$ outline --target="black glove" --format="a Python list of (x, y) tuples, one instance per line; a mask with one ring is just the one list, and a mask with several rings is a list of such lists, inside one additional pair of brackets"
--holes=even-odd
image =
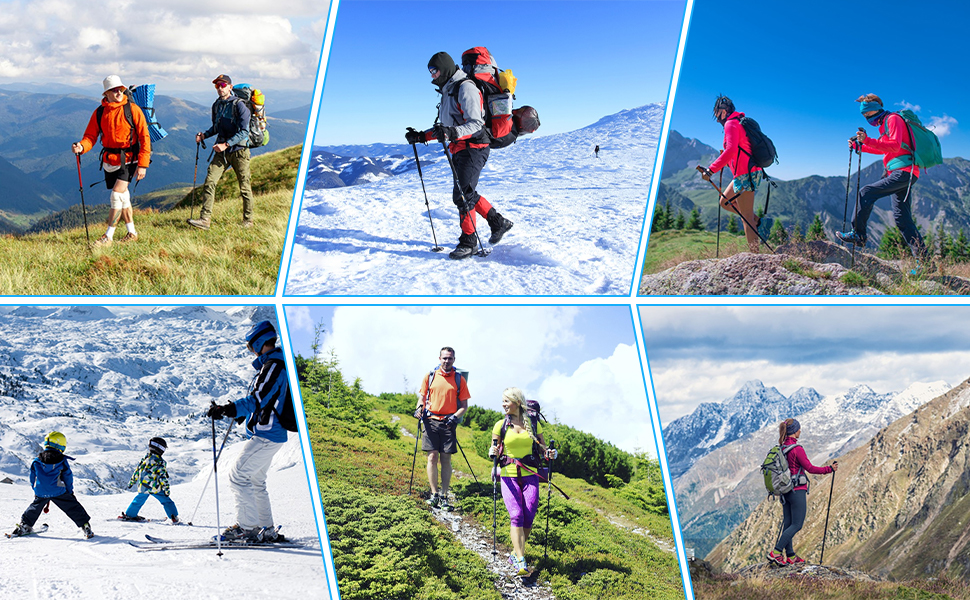
[(220, 419), (226, 416), (232, 418), (236, 417), (236, 406), (232, 403), (229, 404), (220, 406), (221, 405), (213, 405), (206, 414), (213, 419)]
[(436, 139), (440, 142), (451, 141), (457, 138), (456, 129), (453, 127), (447, 127), (440, 124), (436, 124), (433, 131)]
[(413, 128), (408, 128), (408, 130), (406, 133), (406, 139), (408, 144), (424, 143), (425, 141), (423, 132), (414, 130)]

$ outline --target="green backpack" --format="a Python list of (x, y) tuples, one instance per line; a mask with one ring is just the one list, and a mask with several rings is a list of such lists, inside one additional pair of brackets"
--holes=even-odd
[(914, 148), (904, 142), (901, 147), (911, 154), (893, 158), (886, 166), (887, 170), (893, 170), (912, 165), (914, 161), (919, 168), (923, 169), (942, 164), (943, 160), (940, 142), (936, 134), (924, 127), (916, 114), (907, 108), (895, 114), (902, 117), (908, 128)]
[(802, 476), (800, 471), (797, 478), (792, 478), (786, 454), (799, 444), (784, 446), (776, 445), (769, 452), (762, 464), (761, 468), (764, 478), (765, 486), (769, 496), (780, 496), (791, 491), (796, 486), (796, 480)]

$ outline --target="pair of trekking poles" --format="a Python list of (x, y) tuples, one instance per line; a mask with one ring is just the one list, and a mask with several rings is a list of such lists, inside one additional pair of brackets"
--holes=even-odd
[[(416, 456), (418, 445), (422, 435), (422, 425), (426, 416), (425, 412), (422, 410), (421, 416), (418, 420), (418, 431), (415, 437), (415, 446), (413, 455), (412, 466), (408, 495), (410, 496), (413, 490), (413, 482), (416, 463)], [(478, 483), (477, 479), (464, 451), (457, 439), (457, 435), (456, 433), (455, 441), (457, 446), (466, 462), (475, 482)]]
[[(422, 171), (416, 147), (416, 143), (411, 143), (427, 209), (432, 232), (434, 245), (431, 252), (441, 252), (444, 248), (438, 245), (433, 225), (430, 206), (428, 199)], [(453, 176), (454, 186), (458, 190), (462, 200), (462, 204), (469, 213), (474, 213), (474, 207), (467, 207), (467, 199), (460, 184), (454, 164), (453, 160), (443, 139), (439, 139), (448, 162)], [(476, 227), (475, 234), (480, 250), (476, 254), (481, 257), (489, 256), (491, 249), (486, 249), (482, 243)], [(415, 129), (409, 127), (406, 129), (410, 132), (417, 133)]]
[[(695, 167), (698, 172), (705, 176), (706, 179), (718, 193), (718, 221), (717, 228), (716, 257), (719, 257), (719, 250), (720, 224), (721, 208), (725, 204), (734, 206), (734, 211), (742, 220), (747, 227), (755, 232), (762, 243), (767, 247), (770, 252), (774, 253), (774, 250), (766, 239), (757, 228), (753, 226), (741, 212), (735, 200), (741, 196), (742, 192), (736, 192), (734, 196), (728, 198), (722, 203), (720, 198), (725, 198), (722, 187), (712, 181), (709, 177), (705, 168), (699, 165)], [(769, 185), (774, 185), (774, 182), (769, 180)]]

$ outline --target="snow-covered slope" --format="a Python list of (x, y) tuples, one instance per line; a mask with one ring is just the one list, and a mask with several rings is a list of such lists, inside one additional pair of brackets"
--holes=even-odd
[[(473, 294), (477, 295), (626, 294), (630, 289), (663, 113), (663, 104), (652, 104), (614, 114), (578, 131), (541, 137), (525, 136), (511, 147), (492, 151), (477, 190), (515, 225), (489, 257), (450, 261), (446, 252), (433, 253), (431, 228), (418, 175), (415, 171), (345, 188), (307, 191), (304, 195), (286, 289), (286, 294)], [(441, 160), (422, 168), (438, 242), (448, 250), (454, 248), (459, 233), (457, 211), (451, 200), (452, 176), (447, 161)], [(479, 231), (487, 245), (488, 225), (480, 218)], [(592, 148), (600, 145), (600, 159), (593, 158)]]
[[(143, 540), (146, 533), (169, 539), (203, 540), (215, 534), (217, 523), (213, 483), (208, 481), (212, 466), (211, 421), (203, 416), (211, 400), (223, 403), (243, 396), (254, 372), (242, 339), (253, 321), (276, 316), (267, 307), (167, 307), (141, 314), (118, 316), (106, 307), (85, 307), (13, 312), (0, 316), (0, 478), (14, 481), (0, 487), (0, 508), (5, 516), (3, 530), (10, 531), (33, 497), (26, 475), (47, 431), (58, 430), (66, 434), (75, 480), (75, 493), (91, 515), (96, 538), (84, 541), (73, 523), (55, 507), (38, 522), (50, 524), (49, 532), (35, 537), (0, 541), (3, 597), (112, 598), (213, 598), (244, 594), (253, 598), (292, 597), (311, 586), (327, 598), (327, 585), (300, 443), (295, 434), (274, 459), (268, 483), (276, 521), (288, 537), (309, 544), (308, 549), (227, 551), (221, 560), (210, 550), (139, 552), (126, 541)], [(162, 523), (132, 524), (111, 520), (126, 508), (134, 494), (124, 487), (153, 435), (166, 438), (169, 449), (165, 454), (172, 485), (172, 496), (183, 519), (191, 519), (196, 527), (176, 527)], [(234, 500), (226, 476), (243, 439), (237, 426), (230, 435), (220, 463), (220, 523), (224, 527), (234, 522)], [(156, 500), (150, 498), (141, 515), (159, 520), (165, 516)], [(220, 441), (229, 423), (217, 422)]]

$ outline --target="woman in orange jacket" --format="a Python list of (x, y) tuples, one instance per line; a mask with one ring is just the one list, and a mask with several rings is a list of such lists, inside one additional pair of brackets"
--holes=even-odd
[(106, 233), (94, 243), (105, 246), (111, 245), (119, 216), (124, 220), (128, 233), (119, 241), (124, 242), (136, 241), (138, 237), (134, 226), (129, 187), (130, 182), (144, 178), (150, 163), (151, 145), (146, 119), (141, 109), (131, 101), (126, 93), (126, 88), (118, 75), (111, 75), (103, 80), (104, 90), (102, 104), (92, 115), (82, 139), (72, 145), (73, 152), (79, 155), (91, 150), (100, 135), (103, 148), (101, 158), (107, 188), (111, 190), (109, 197), (110, 207)]

